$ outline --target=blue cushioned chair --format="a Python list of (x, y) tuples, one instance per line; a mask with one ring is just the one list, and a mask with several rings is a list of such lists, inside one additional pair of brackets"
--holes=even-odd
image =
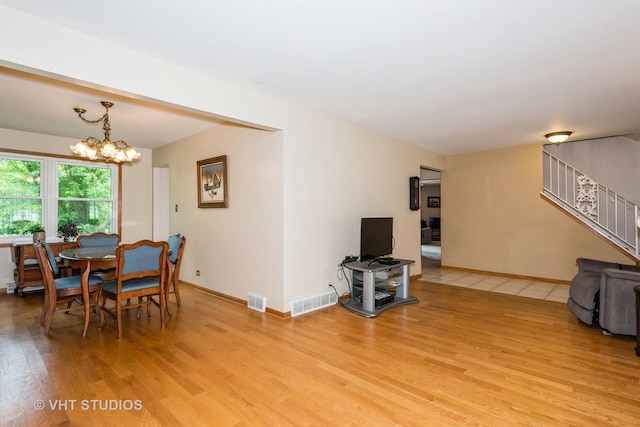
[(37, 242), (42, 244), (45, 249), (46, 253), (52, 268), (54, 278), (58, 278), (62, 276), (72, 276), (72, 269), (69, 267), (65, 267), (64, 272), (60, 271), (59, 264), (60, 260), (56, 258), (54, 253), (49, 244), (45, 241), (38, 240)]
[(120, 238), (118, 234), (109, 234), (101, 232), (97, 232), (92, 234), (82, 234), (77, 237), (76, 242), (79, 247), (111, 246), (116, 247), (120, 243)]
[[(164, 291), (166, 282), (168, 243), (163, 241), (157, 242), (146, 240), (142, 240), (135, 243), (119, 245), (116, 251), (117, 265), (115, 273), (115, 280), (101, 285), (98, 297), (98, 303), (100, 310), (100, 330), (105, 325), (105, 312), (115, 316), (117, 323), (117, 333), (118, 339), (122, 339), (122, 311), (133, 308), (139, 308), (146, 305), (148, 318), (150, 315), (150, 305), (154, 304), (159, 307), (161, 328), (164, 329), (165, 296)], [(138, 304), (123, 305), (123, 300), (130, 300), (138, 297)], [(107, 300), (115, 301), (115, 307), (106, 307)], [(152, 297), (157, 296), (157, 301)]]
[[(97, 233), (79, 235), (76, 240), (79, 247), (85, 247), (108, 246), (117, 247), (120, 241), (120, 236), (114, 233), (110, 234), (101, 232), (95, 232)], [(98, 269), (91, 272), (104, 281), (110, 281), (114, 279), (115, 269)]]
[[(74, 276), (55, 278), (53, 277), (59, 273), (55, 257), (51, 249), (47, 243), (36, 242), (34, 245), (44, 284), (45, 295), (42, 313), (40, 322), (44, 329), (44, 334), (48, 335), (54, 314), (60, 312), (68, 312), (72, 310), (84, 309), (84, 305), (80, 305), (72, 307), (72, 303), (79, 300), (82, 295), (82, 291), (80, 281), (80, 276)], [(89, 276), (89, 291), (91, 295), (96, 293), (99, 289), (100, 279), (95, 277)], [(61, 303), (68, 303), (66, 308), (56, 309), (57, 305)]]
[(168, 258), (169, 262), (168, 267), (168, 279), (165, 291), (167, 307), (169, 314), (171, 315), (169, 307), (169, 294), (174, 293), (176, 298), (177, 305), (181, 304), (179, 292), (179, 274), (182, 256), (186, 243), (186, 238), (178, 233), (170, 235), (167, 239), (169, 246), (169, 253)]

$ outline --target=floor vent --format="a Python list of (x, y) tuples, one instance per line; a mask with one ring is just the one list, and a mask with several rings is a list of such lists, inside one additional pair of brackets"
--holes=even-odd
[(328, 292), (323, 294), (309, 297), (291, 302), (291, 315), (293, 317), (336, 304), (338, 300), (337, 296), (335, 292)]
[(248, 297), (248, 308), (264, 313), (266, 309), (266, 297), (257, 295), (249, 292)]

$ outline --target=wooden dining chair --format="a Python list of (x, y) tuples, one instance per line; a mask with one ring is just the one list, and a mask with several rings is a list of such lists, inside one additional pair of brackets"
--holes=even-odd
[[(117, 247), (120, 242), (120, 236), (115, 233), (96, 232), (91, 234), (81, 234), (76, 238), (76, 242), (79, 247), (113, 246), (114, 248)], [(96, 276), (102, 279), (105, 282), (115, 280), (115, 269), (99, 269), (91, 272)]]
[(76, 237), (76, 242), (79, 247), (109, 246), (117, 247), (120, 242), (120, 235), (113, 233), (96, 232), (91, 234), (82, 234)]
[(168, 265), (168, 277), (165, 290), (166, 302), (169, 314), (171, 315), (171, 312), (169, 308), (169, 295), (173, 293), (175, 296), (178, 307), (181, 303), (179, 291), (179, 275), (181, 262), (186, 243), (186, 238), (178, 233), (170, 235), (167, 239), (167, 242), (169, 246)]
[[(54, 315), (59, 312), (63, 312), (67, 313), (72, 310), (85, 309), (81, 303), (76, 306), (72, 306), (73, 302), (81, 302), (82, 290), (80, 282), (80, 276), (71, 276), (55, 278), (54, 276), (58, 275), (58, 269), (56, 261), (52, 251), (46, 249), (47, 243), (35, 242), (34, 246), (44, 285), (44, 302), (40, 322), (44, 329), (44, 334), (49, 335), (50, 328)], [(101, 281), (98, 277), (89, 276), (89, 291), (90, 295), (94, 295), (98, 292)], [(62, 308), (56, 308), (60, 303), (67, 303), (66, 307)]]
[[(165, 315), (165, 297), (164, 293), (166, 278), (168, 243), (163, 241), (142, 240), (131, 244), (121, 244), (116, 250), (117, 265), (115, 275), (115, 280), (101, 284), (98, 296), (98, 304), (100, 311), (100, 330), (105, 324), (105, 318), (104, 313), (109, 313), (116, 318), (118, 339), (122, 339), (122, 311), (134, 308), (147, 307), (147, 316), (150, 317), (150, 305), (153, 304), (159, 307), (161, 329), (164, 329)], [(107, 300), (112, 300), (116, 303), (114, 307), (107, 307)], [(130, 300), (129, 304), (123, 304), (123, 300)], [(139, 303), (130, 302), (137, 298)]]

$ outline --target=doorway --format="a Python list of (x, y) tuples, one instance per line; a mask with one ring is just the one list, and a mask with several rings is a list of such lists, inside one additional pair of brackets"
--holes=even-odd
[(439, 268), (441, 264), (442, 253), (441, 236), (441, 171), (425, 168), (421, 168), (420, 173), (421, 221), (421, 258), (423, 268), (427, 268), (432, 267)]
[(153, 172), (153, 240), (158, 241), (165, 240), (169, 234), (170, 227), (169, 220), (170, 213), (169, 194), (170, 190), (169, 181), (169, 167), (154, 167)]

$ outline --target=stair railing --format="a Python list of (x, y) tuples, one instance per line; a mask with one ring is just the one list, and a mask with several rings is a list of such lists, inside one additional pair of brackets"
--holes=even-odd
[(638, 245), (640, 220), (638, 206), (624, 197), (594, 180), (562, 160), (543, 150), (543, 195), (601, 235), (606, 238), (637, 259), (640, 259)]

